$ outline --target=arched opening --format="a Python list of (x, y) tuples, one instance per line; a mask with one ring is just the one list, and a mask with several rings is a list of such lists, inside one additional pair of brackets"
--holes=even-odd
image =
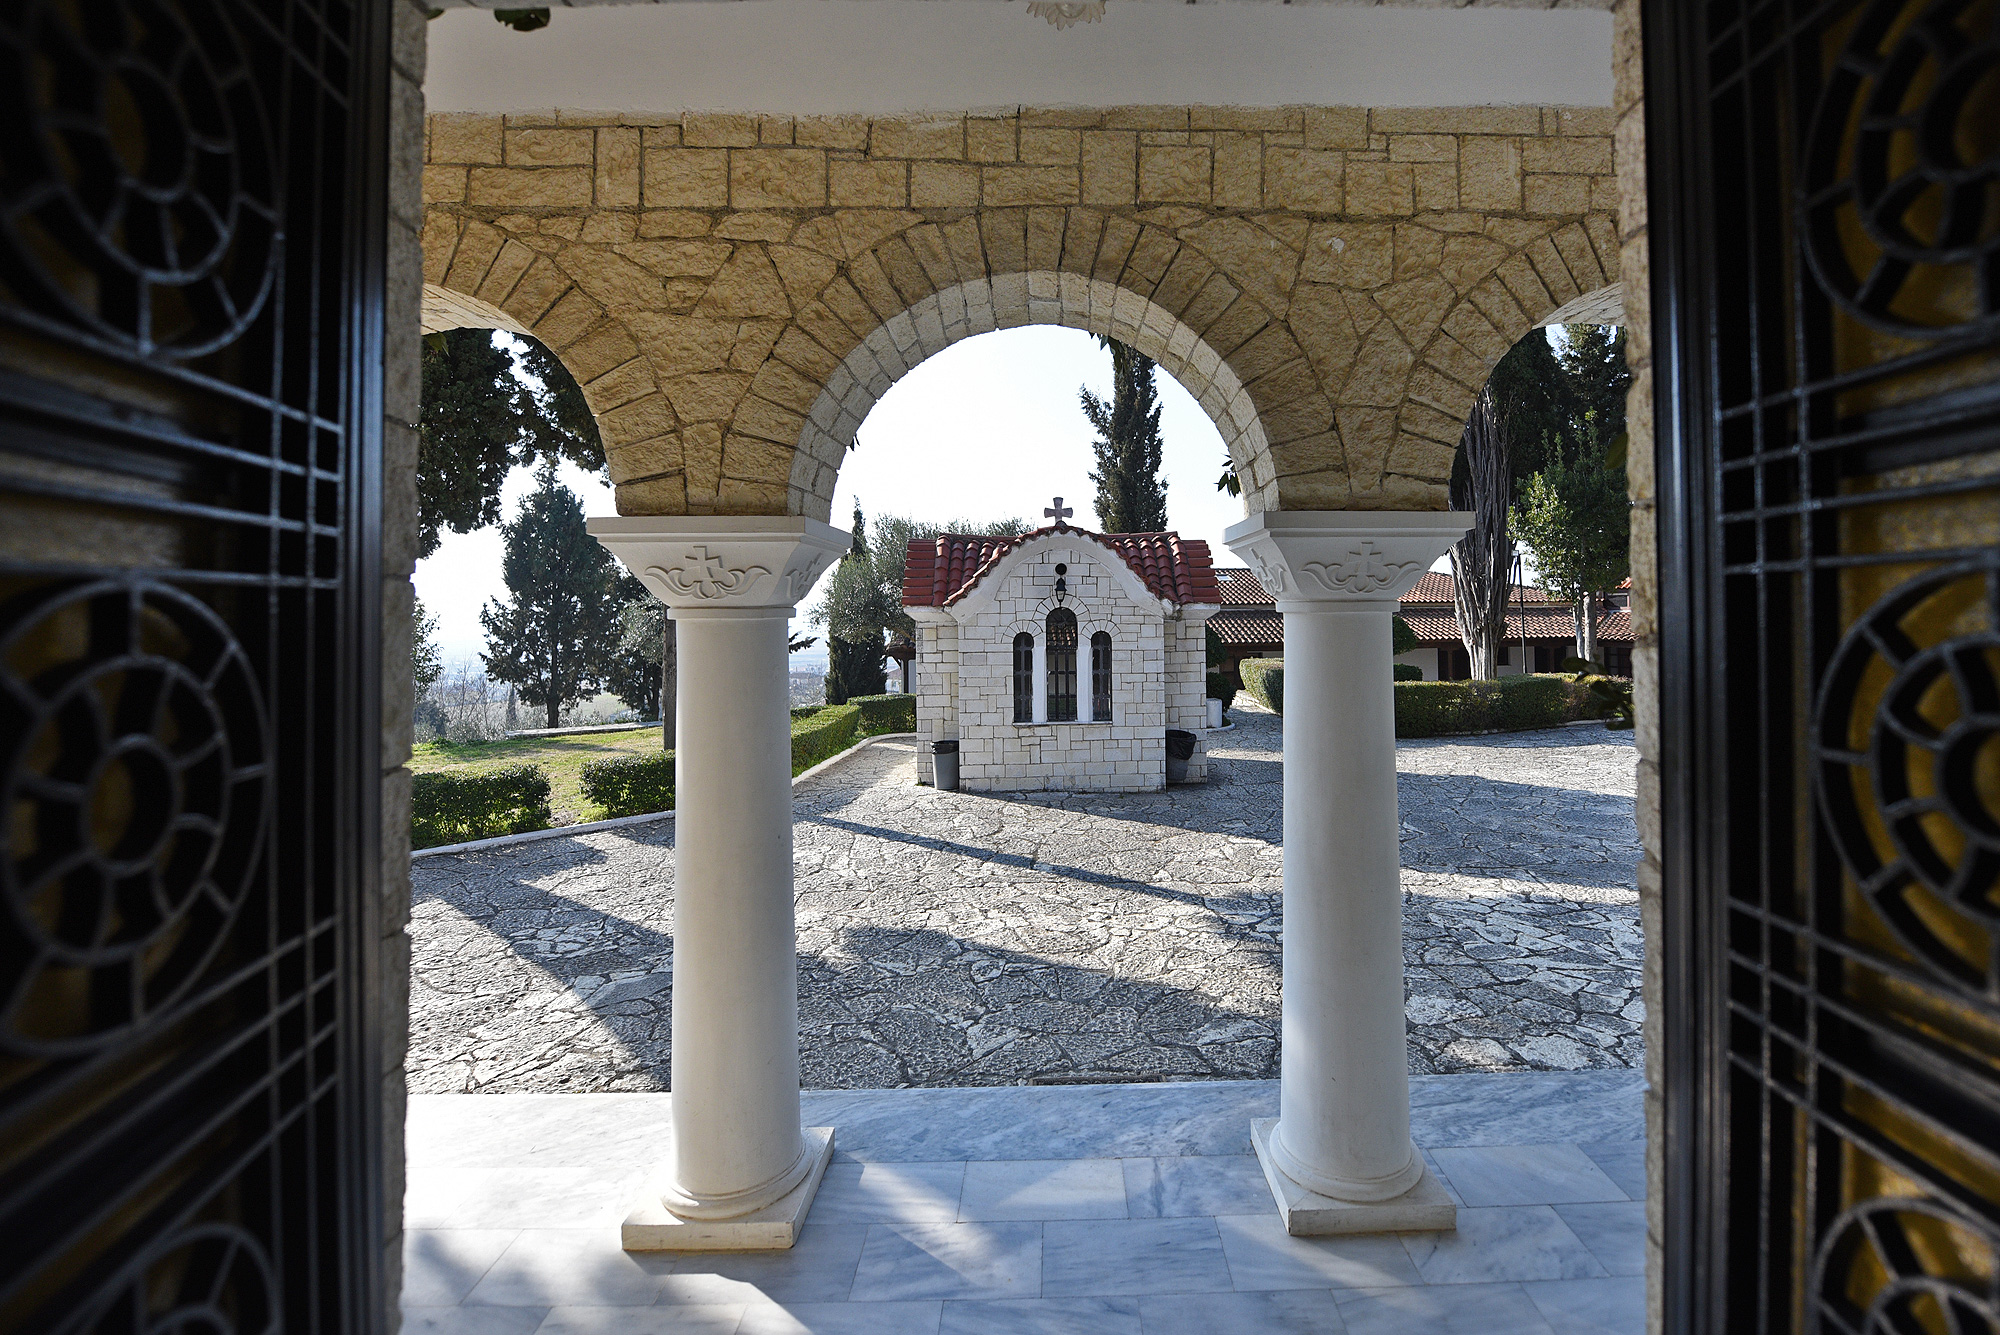
[(1075, 612), (1065, 607), (1059, 607), (1050, 611), (1046, 619), (1045, 653), (1047, 688), (1047, 722), (1075, 722), (1078, 717), (1078, 626)]

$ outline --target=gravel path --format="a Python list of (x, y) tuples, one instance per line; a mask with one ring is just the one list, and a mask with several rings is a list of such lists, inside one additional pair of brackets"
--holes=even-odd
[[(1211, 782), (1151, 796), (947, 794), (916, 786), (911, 744), (881, 743), (797, 791), (796, 850), (802, 1047), (806, 1087), (858, 1088), (1276, 1075), (1278, 1071), (1280, 720), (1253, 708), (1236, 710), (1237, 729), (1212, 736)], [(1590, 727), (1489, 737), (1398, 744), (1412, 1072), (1640, 1066), (1642, 1060), (1631, 736)], [(411, 1089), (418, 1092), (643, 1090), (667, 1087), (671, 966), (671, 823), (417, 861), (413, 945)]]

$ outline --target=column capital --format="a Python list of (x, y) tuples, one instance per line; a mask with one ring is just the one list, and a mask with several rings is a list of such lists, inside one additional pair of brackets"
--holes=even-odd
[(849, 532), (803, 517), (763, 516), (615, 516), (590, 518), (587, 529), (659, 599), (675, 610), (705, 608), (793, 608), (832, 561), (851, 547)]
[(1283, 610), (1326, 604), (1394, 603), (1410, 591), (1435, 560), (1447, 552), (1472, 525), (1473, 515), (1461, 512), (1331, 511), (1264, 511), (1227, 528), (1224, 541), (1246, 563)]

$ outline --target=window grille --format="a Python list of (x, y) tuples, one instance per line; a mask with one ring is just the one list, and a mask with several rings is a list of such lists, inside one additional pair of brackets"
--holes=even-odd
[(1079, 636), (1075, 613), (1067, 608), (1057, 608), (1049, 613), (1046, 622), (1047, 722), (1074, 722), (1077, 717), (1078, 664), (1077, 659)]
[(1015, 635), (1013, 646), (1013, 716), (1016, 723), (1031, 722), (1033, 717), (1033, 636), (1026, 631)]
[(1111, 722), (1112, 702), (1111, 638), (1106, 631), (1094, 632), (1091, 638), (1092, 706), (1092, 720), (1100, 722)]

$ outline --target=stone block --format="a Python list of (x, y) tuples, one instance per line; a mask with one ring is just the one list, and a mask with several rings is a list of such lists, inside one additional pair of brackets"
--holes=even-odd
[(642, 1192), (641, 1198), (621, 1228), (621, 1246), (628, 1251), (769, 1251), (790, 1249), (797, 1240), (834, 1149), (834, 1128), (806, 1128), (803, 1133), (814, 1157), (805, 1178), (780, 1200), (752, 1214), (729, 1220), (687, 1220), (669, 1213), (660, 1202), (667, 1180), (656, 1177)]
[(639, 129), (630, 127), (606, 127), (595, 130), (595, 202), (601, 207), (633, 206), (640, 203), (642, 134)]
[(504, 162), (503, 123), (499, 116), (458, 113), (439, 113), (429, 117), (427, 126), (428, 144), (426, 158), (428, 162), (488, 165), (499, 165)]
[(953, 163), (914, 162), (910, 164), (910, 206), (916, 208), (966, 208), (978, 206), (980, 200), (980, 167)]
[(472, 167), (466, 197), (468, 204), (512, 208), (583, 208), (592, 204), (592, 173), (589, 167), (542, 168)]
[(1018, 160), (1023, 163), (1042, 165), (1066, 165), (1078, 163), (1080, 154), (1080, 130), (1066, 128), (1040, 128), (1022, 127), (1019, 132)]
[(1368, 147), (1368, 110), (1357, 107), (1309, 107), (1304, 110), (1302, 128), (1305, 147), (1316, 149), (1364, 149)]
[(682, 143), (694, 147), (748, 147), (758, 144), (758, 117), (753, 114), (705, 113), (688, 113), (682, 119)]
[(715, 149), (666, 149), (645, 151), (644, 204), (650, 208), (673, 208), (694, 209), (727, 207), (729, 195), (728, 151)]
[(1140, 202), (1170, 202), (1208, 204), (1211, 193), (1211, 150), (1206, 147), (1143, 147), (1139, 148), (1138, 197)]
[(1346, 212), (1359, 216), (1408, 216), (1414, 212), (1415, 204), (1413, 171), (1409, 165), (1385, 162), (1364, 162), (1350, 161), (1347, 167)]
[(1078, 172), (1073, 167), (1024, 166), (989, 166), (980, 168), (984, 203), (990, 206), (1003, 207), (1043, 204), (1051, 205), (1080, 203)]
[(507, 129), (504, 136), (506, 164), (512, 166), (547, 166), (590, 165), (594, 158), (594, 132), (589, 128), (547, 128)]
[(1468, 138), (1461, 143), (1459, 171), (1460, 203), (1466, 209), (1514, 210), (1522, 207), (1522, 164), (1520, 143), (1512, 139), (1490, 138)]
[(1264, 200), (1269, 207), (1316, 212), (1340, 212), (1342, 205), (1343, 157), (1342, 153), (1299, 148), (1269, 148), (1264, 154)]
[(835, 207), (905, 207), (908, 203), (908, 164), (898, 161), (856, 160), (834, 160), (828, 164), (828, 201)]
[(1082, 136), (1081, 158), (1082, 172), (1081, 201), (1092, 204), (1129, 205), (1136, 201), (1136, 134), (1123, 131), (1085, 131)]
[(1590, 177), (1582, 176), (1529, 174), (1524, 180), (1524, 207), (1529, 213), (1569, 215), (1586, 213), (1590, 206)]
[(872, 123), (868, 148), (869, 156), (895, 158), (961, 160), (964, 156), (964, 121), (957, 117), (877, 120)]
[(770, 209), (822, 207), (827, 203), (827, 163), (824, 151), (807, 148), (760, 148), (733, 150), (729, 155), (729, 204), (734, 208)]
[(812, 116), (799, 118), (795, 121), (793, 142), (798, 146), (853, 151), (864, 150), (868, 145), (869, 123), (865, 116), (845, 115), (841, 116)]

